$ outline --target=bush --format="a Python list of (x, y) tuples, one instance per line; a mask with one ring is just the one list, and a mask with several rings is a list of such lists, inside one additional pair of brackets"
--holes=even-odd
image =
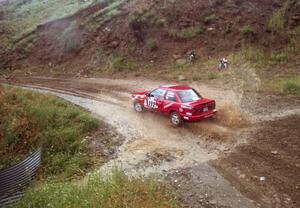
[(248, 26), (244, 26), (242, 29), (242, 31), (243, 35), (248, 36), (253, 36), (257, 33), (255, 31), (251, 26), (247, 25)]
[(80, 185), (72, 183), (65, 183), (53, 184), (49, 183), (36, 191), (32, 190), (28, 191), (20, 202), (16, 204), (15, 208), (47, 207), (52, 208), (75, 207), (82, 207), (93, 208), (100, 207), (104, 208), (117, 207), (124, 207), (137, 208), (141, 207), (172, 208), (178, 207), (174, 196), (167, 187), (153, 179), (141, 179), (143, 178), (132, 179), (128, 178), (122, 171), (115, 170), (111, 176), (104, 176), (100, 174), (94, 174), (88, 178), (86, 182)]
[(157, 40), (151, 39), (147, 42), (146, 46), (150, 51), (154, 51), (158, 49), (158, 46), (156, 41)]
[(204, 32), (202, 28), (198, 26), (194, 26), (196, 27), (191, 27), (180, 30), (181, 31), (175, 30), (171, 30), (169, 31), (169, 35), (176, 38), (185, 39), (192, 39), (200, 35)]
[(159, 19), (159, 17), (155, 12), (151, 10), (147, 11), (146, 10), (144, 11), (136, 11), (129, 16), (129, 23), (131, 26), (137, 23), (139, 23), (143, 25), (153, 26), (157, 26), (160, 27), (164, 26), (166, 22), (165, 21), (164, 19)]
[(271, 65), (286, 63), (287, 63), (289, 59), (288, 54), (286, 51), (282, 51), (284, 52), (272, 53), (270, 56), (269, 61)]
[(213, 22), (217, 19), (217, 16), (214, 14), (207, 16), (204, 18), (204, 22), (207, 24), (209, 24)]
[(300, 96), (300, 78), (299, 76), (294, 79), (288, 80), (283, 83), (283, 87), (282, 89), (283, 93), (297, 96)]
[(129, 70), (133, 70), (137, 69), (137, 65), (134, 63), (128, 60), (121, 56), (113, 58), (112, 63), (112, 68), (117, 70), (120, 71)]

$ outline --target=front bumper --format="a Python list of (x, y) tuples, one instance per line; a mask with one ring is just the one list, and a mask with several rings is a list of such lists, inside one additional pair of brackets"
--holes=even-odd
[(204, 119), (209, 118), (213, 116), (218, 112), (216, 111), (218, 110), (214, 109), (207, 112), (203, 113), (202, 113), (199, 115), (182, 115), (183, 119), (187, 121), (195, 122), (196, 121), (200, 121)]

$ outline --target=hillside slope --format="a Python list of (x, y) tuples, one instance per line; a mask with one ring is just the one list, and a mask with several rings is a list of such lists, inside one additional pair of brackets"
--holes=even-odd
[[(16, 21), (16, 28), (9, 36), (15, 37), (9, 46), (1, 55), (1, 68), (6, 70), (25, 69), (32, 71), (44, 69), (52, 72), (75, 73), (79, 72), (84, 75), (94, 73), (107, 74), (123, 72), (127, 73), (148, 70), (167, 70), (182, 67), (188, 68), (186, 61), (187, 54), (192, 50), (196, 52), (200, 63), (216, 60), (222, 56), (228, 56), (242, 52), (243, 58), (251, 62), (256, 62), (264, 67), (283, 65), (290, 63), (289, 68), (293, 68), (289, 73), (294, 74), (298, 72), (295, 68), (299, 64), (300, 28), (300, 3), (296, 0), (259, 0), (235, 0), (187, 1), (174, 0), (164, 1), (151, 1), (141, 0), (137, 1), (113, 0), (91, 2), (85, 0), (83, 5), (71, 6), (75, 3), (70, 0), (63, 5), (58, 3), (56, 7), (64, 8), (69, 7), (71, 11), (79, 11), (73, 14), (71, 12), (59, 19), (53, 20), (56, 15), (48, 15), (49, 22), (34, 16), (32, 20), (39, 22), (35, 24), (31, 23), (23, 30), (30, 30), (25, 35), (17, 36), (23, 23), (27, 23), (31, 18)], [(8, 10), (9, 6), (3, 6), (2, 18), (1, 23), (6, 26), (5, 21), (10, 23)], [(65, 10), (54, 7), (40, 8), (49, 14), (54, 10), (58, 13)], [(1, 33), (2, 39), (8, 31), (4, 29)], [(28, 1), (32, 3), (21, 6), (27, 9), (34, 1)], [(199, 69), (203, 66), (195, 64)]]

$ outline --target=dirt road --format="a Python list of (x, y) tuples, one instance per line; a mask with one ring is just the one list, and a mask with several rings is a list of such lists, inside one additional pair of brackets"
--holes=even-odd
[(60, 79), (36, 77), (22, 77), (12, 80), (13, 84), (25, 85), (31, 87), (40, 87), (43, 92), (50, 92), (66, 99), (89, 110), (112, 126), (126, 138), (124, 144), (120, 147), (117, 158), (105, 164), (101, 169), (107, 171), (116, 165), (122, 166), (129, 175), (151, 174), (158, 174), (166, 177), (169, 182), (176, 188), (179, 198), (186, 207), (300, 207), (299, 189), (300, 185), (300, 132), (299, 128), (300, 114), (300, 100), (295, 98), (236, 93), (230, 89), (223, 89), (196, 83), (191, 84), (205, 97), (216, 99), (219, 111), (218, 119), (205, 121), (200, 123), (187, 124), (180, 128), (173, 128), (169, 123), (168, 118), (152, 113), (136, 114), (133, 110), (129, 95), (130, 92), (154, 88), (163, 82), (140, 79), (128, 80), (94, 79)]

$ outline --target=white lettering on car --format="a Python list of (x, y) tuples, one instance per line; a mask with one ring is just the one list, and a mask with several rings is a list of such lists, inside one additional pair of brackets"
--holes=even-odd
[(149, 97), (151, 98), (148, 98), (147, 102), (147, 106), (150, 108), (157, 108), (156, 101), (154, 97)]

